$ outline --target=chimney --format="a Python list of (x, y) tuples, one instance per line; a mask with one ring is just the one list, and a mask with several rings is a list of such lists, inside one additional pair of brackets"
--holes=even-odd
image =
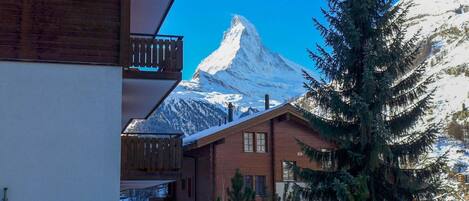
[(267, 93), (265, 96), (265, 110), (266, 110), (270, 109), (270, 105), (269, 96)]
[(228, 123), (233, 121), (233, 111), (234, 107), (232, 103), (230, 102), (228, 106)]

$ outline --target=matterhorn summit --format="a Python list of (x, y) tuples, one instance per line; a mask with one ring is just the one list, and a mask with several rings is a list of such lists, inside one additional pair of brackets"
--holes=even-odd
[(210, 56), (203, 60), (201, 64), (198, 67), (198, 71), (202, 71), (212, 75), (220, 71), (226, 70), (227, 68), (232, 67), (232, 62), (237, 56), (241, 54), (250, 55), (255, 57), (260, 56), (264, 48), (261, 42), (261, 40), (254, 26), (242, 16), (236, 15), (232, 19), (231, 26), (224, 34), (223, 40), (222, 40), (219, 48), (213, 52)]
[(254, 26), (245, 18), (236, 14), (232, 19), (230, 28), (225, 32), (219, 48), (216, 50), (200, 63), (195, 73), (191, 82), (197, 83), (199, 88), (203, 88), (206, 91), (216, 91), (226, 93), (233, 93), (240, 94), (247, 98), (259, 98), (263, 97), (265, 93), (271, 94), (275, 100), (282, 101), (301, 94), (305, 90), (301, 87), (303, 82), (302, 75), (302, 67), (284, 58), (280, 55), (272, 52), (263, 45), (260, 37)]

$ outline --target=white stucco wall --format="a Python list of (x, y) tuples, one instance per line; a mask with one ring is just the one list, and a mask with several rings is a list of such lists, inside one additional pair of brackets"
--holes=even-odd
[[(101, 66), (14, 62), (0, 62), (0, 190), (5, 187), (9, 188), (9, 201), (115, 201), (119, 199), (120, 163), (121, 98), (122, 94), (122, 77), (121, 68)], [(3, 197), (3, 192), (0, 192), (0, 201)]]

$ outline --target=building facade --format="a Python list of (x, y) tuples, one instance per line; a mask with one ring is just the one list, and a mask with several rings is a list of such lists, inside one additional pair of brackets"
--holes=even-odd
[[(150, 0), (1, 0), (0, 6), (0, 92), (0, 188), (5, 190), (0, 193), (0, 200), (31, 201), (76, 201), (119, 200), (120, 191), (124, 188), (129, 188), (129, 181), (137, 188), (142, 187), (142, 179), (121, 168), (121, 155), (143, 155), (142, 150), (125, 149), (126, 153), (121, 153), (121, 134), (132, 119), (146, 118), (172, 90), (181, 79), (182, 61), (182, 36), (158, 36), (159, 29), (173, 2), (169, 0), (154, 1)], [(156, 175), (169, 169), (176, 173), (179, 166), (176, 161), (174, 165), (160, 165), (166, 168), (142, 169), (138, 170)], [(165, 174), (165, 177), (152, 176), (153, 184), (175, 181), (177, 174)], [(171, 154), (178, 154), (176, 147), (180, 139), (165, 136), (161, 143), (175, 148)], [(126, 137), (142, 139), (146, 136), (133, 135)], [(140, 66), (151, 70), (141, 72)], [(135, 167), (126, 160), (127, 167)], [(152, 168), (156, 164), (146, 164)]]
[(285, 184), (291, 182), (297, 182), (295, 176), (289, 167), (288, 163), (294, 163), (303, 168), (322, 169), (322, 165), (310, 160), (304, 155), (297, 143), (297, 139), (315, 148), (328, 150), (334, 148), (331, 144), (322, 139), (295, 108), (288, 103), (253, 115), (248, 116), (221, 126), (202, 131), (184, 139), (185, 146), (183, 175), (178, 183), (178, 200), (189, 201), (215, 200), (219, 198), (223, 201), (227, 201), (227, 190), (231, 185), (231, 179), (238, 168), (244, 176), (244, 183), (256, 191), (256, 200), (270, 200), (274, 196), (283, 194)]

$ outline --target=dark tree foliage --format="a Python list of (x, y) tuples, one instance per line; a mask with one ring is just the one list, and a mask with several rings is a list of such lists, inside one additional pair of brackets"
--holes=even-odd
[(315, 102), (324, 112), (320, 115), (303, 111), (313, 127), (317, 129), (323, 138), (336, 145), (336, 149), (327, 151), (317, 150), (299, 142), (302, 149), (311, 160), (332, 164), (333, 168), (328, 171), (318, 171), (293, 167), (299, 178), (307, 183), (306, 187), (294, 186), (301, 191), (302, 197), (308, 200), (378, 201), (389, 200), (415, 200), (430, 199), (439, 192), (439, 181), (438, 176), (445, 164), (444, 157), (422, 163), (423, 157), (430, 151), (438, 133), (437, 125), (431, 125), (424, 129), (417, 129), (417, 125), (425, 121), (424, 116), (431, 106), (433, 90), (428, 90), (427, 86), (434, 78), (424, 76), (425, 66), (416, 62), (417, 58), (421, 52), (417, 43), (417, 35), (409, 39), (405, 38), (407, 26), (405, 22), (407, 13), (412, 4), (402, 4), (394, 5), (395, 0), (328, 0), (329, 8), (322, 11), (330, 26), (325, 26), (314, 18), (314, 22), (331, 51), (319, 45), (316, 52), (308, 51), (315, 62), (317, 67), (326, 77), (322, 80), (317, 80), (305, 72), (306, 81), (305, 86), (308, 90), (307, 97)]
[(250, 187), (246, 187), (244, 184), (244, 180), (243, 176), (238, 169), (236, 172), (233, 178), (231, 178), (231, 189), (227, 189), (228, 200), (231, 201), (254, 201), (255, 199), (255, 193)]

